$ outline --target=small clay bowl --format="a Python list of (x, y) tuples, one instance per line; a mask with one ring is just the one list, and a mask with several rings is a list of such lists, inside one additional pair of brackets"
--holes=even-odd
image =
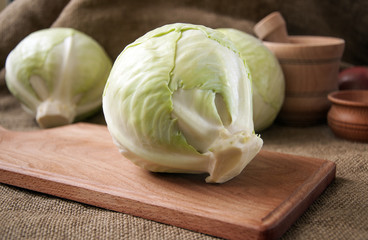
[(346, 139), (355, 141), (368, 142), (368, 90), (344, 90), (342, 91), (337, 91), (329, 94), (328, 97), (332, 104), (327, 116), (328, 124), (329, 126), (336, 136)]

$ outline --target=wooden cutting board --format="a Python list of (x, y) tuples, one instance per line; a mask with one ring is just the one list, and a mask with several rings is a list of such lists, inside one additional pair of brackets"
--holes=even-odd
[(14, 132), (0, 128), (0, 182), (112, 210), (126, 213), (148, 219), (228, 239), (274, 239), (280, 237), (322, 192), (335, 177), (335, 163), (326, 160), (289, 155), (273, 152), (261, 151), (239, 176), (223, 184), (205, 184), (205, 175), (151, 173), (136, 166), (120, 155), (105, 126), (81, 123), (45, 130), (25, 132)]

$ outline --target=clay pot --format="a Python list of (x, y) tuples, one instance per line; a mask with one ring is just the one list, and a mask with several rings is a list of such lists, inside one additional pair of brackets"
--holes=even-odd
[(289, 43), (282, 43), (262, 41), (275, 55), (278, 59), (282, 68), (285, 79), (285, 98), (284, 103), (278, 116), (277, 121), (288, 125), (299, 126), (307, 126), (326, 121), (326, 116), (331, 104), (327, 98), (328, 94), (338, 89), (338, 74), (340, 63), (344, 48), (345, 43), (343, 39), (330, 37), (312, 36), (288, 36)]
[(329, 110), (327, 118), (329, 126), (336, 136), (346, 139), (351, 140), (357, 141), (368, 142), (368, 90), (344, 90), (342, 91), (337, 91), (329, 94), (328, 98), (332, 103), (331, 109)]

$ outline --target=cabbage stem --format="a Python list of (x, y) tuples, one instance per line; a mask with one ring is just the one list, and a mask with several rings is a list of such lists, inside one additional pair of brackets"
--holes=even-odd
[(208, 171), (210, 175), (206, 179), (206, 183), (222, 183), (227, 181), (231, 179), (240, 174), (245, 167), (256, 155), (259, 151), (262, 146), (263, 142), (258, 136), (253, 134), (249, 135), (244, 132), (240, 132), (232, 134), (222, 132), (219, 139), (209, 148), (212, 153), (210, 160), (209, 167)]
[(36, 120), (40, 127), (44, 128), (48, 128), (65, 125), (72, 123), (74, 118), (76, 114), (75, 106), (70, 105), (60, 101), (55, 101), (48, 99), (47, 100), (43, 102), (37, 107)]

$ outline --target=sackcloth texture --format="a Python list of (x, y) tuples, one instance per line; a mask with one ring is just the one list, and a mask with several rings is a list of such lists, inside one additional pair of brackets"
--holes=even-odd
[[(346, 39), (346, 47), (343, 60), (354, 65), (368, 65), (368, 33), (366, 29), (368, 22), (368, 2), (364, 0), (350, 1), (316, 1), (288, 0), (284, 1), (268, 0), (253, 1), (241, 0), (205, 0), (201, 1), (183, 0), (166, 1), (154, 0), (150, 1), (78, 0), (15, 0), (0, 13), (0, 67), (4, 68), (6, 57), (16, 44), (31, 32), (48, 27), (73, 27), (92, 36), (105, 48), (111, 59), (115, 59), (125, 46), (149, 30), (168, 23), (183, 22), (205, 25), (211, 27), (233, 27), (252, 34), (253, 24), (272, 11), (280, 11), (287, 21), (289, 34), (324, 35), (340, 37)], [(336, 163), (337, 167), (336, 179), (311, 205), (280, 239), (368, 239), (368, 144), (349, 141), (335, 137), (326, 123), (302, 128), (286, 126), (276, 123), (261, 133), (264, 143), (263, 149), (274, 151), (330, 160)], [(125, 214), (95, 207), (0, 183), (0, 239), (217, 239), (211, 236)], [(3, 68), (0, 73), (0, 126), (7, 129), (21, 131), (35, 131), (39, 129), (33, 118), (24, 111), (17, 100), (9, 93), (4, 80), (5, 72)], [(103, 115), (102, 111), (85, 121), (98, 124), (105, 124)]]

